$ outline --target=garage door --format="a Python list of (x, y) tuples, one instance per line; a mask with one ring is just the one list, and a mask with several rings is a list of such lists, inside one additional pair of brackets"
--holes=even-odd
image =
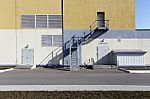
[(144, 64), (144, 56), (139, 54), (140, 55), (136, 54), (121, 54), (117, 55), (117, 64), (120, 66), (143, 66)]

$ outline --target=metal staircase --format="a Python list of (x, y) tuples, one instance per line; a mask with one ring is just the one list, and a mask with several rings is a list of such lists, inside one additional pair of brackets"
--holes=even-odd
[(70, 59), (69, 57), (70, 63), (70, 70), (74, 71), (78, 71), (79, 69), (80, 61), (79, 58), (80, 60), (79, 54), (80, 56), (80, 52), (79, 49), (81, 45), (80, 46), (81, 41), (80, 43), (81, 38), (74, 36), (73, 36), (70, 42), (69, 55)]
[[(60, 60), (64, 59), (67, 56), (69, 56), (68, 67), (70, 67), (70, 70), (74, 71), (78, 71), (80, 68), (80, 52), (81, 54), (80, 49), (81, 45), (87, 44), (91, 42), (92, 41), (97, 38), (104, 33), (108, 31), (109, 27), (109, 21), (107, 20), (95, 20), (90, 27), (90, 32), (86, 34), (82, 37), (78, 37), (75, 35), (71, 37), (71, 39), (64, 44), (53, 51), (46, 57), (45, 57), (39, 65), (40, 67), (42, 63), (47, 62), (46, 64), (48, 64), (45, 66), (49, 66), (55, 68), (63, 68), (64, 66), (65, 65), (60, 64)], [(103, 22), (100, 24), (99, 26), (99, 22)], [(47, 61), (48, 59), (48, 63)], [(103, 23), (105, 24), (102, 24)]]

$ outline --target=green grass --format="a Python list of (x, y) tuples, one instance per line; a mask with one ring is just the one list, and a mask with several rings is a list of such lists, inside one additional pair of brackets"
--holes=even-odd
[(38, 92), (34, 92), (36, 91), (30, 92), (14, 91), (12, 92), (0, 92), (0, 99), (150, 99), (150, 92), (110, 92), (112, 91), (108, 92), (102, 91), (97, 92), (99, 91), (94, 92), (86, 91), (75, 91), (71, 92), (67, 91), (61, 92), (56, 91), (50, 92), (43, 92), (45, 91)]

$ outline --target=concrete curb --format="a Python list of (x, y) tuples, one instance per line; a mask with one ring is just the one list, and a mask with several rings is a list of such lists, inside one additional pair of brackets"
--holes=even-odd
[(0, 70), (0, 74), (1, 73), (9, 71), (14, 70), (14, 68), (9, 68), (11, 69)]
[(120, 68), (118, 69), (127, 73), (136, 74), (134, 73), (138, 74), (139, 72), (139, 74), (150, 73), (150, 70), (127, 70), (123, 68)]
[(131, 73), (129, 71), (123, 68), (119, 68), (117, 69), (127, 73)]
[(132, 85), (1, 85), (0, 87), (0, 91), (150, 91), (150, 86), (138, 86), (134, 85), (136, 86)]
[(139, 74), (146, 73), (150, 73), (150, 70), (127, 70), (131, 73), (141, 73)]

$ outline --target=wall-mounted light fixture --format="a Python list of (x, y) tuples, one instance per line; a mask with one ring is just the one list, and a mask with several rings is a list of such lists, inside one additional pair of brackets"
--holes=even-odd
[(27, 45), (24, 47), (25, 49), (29, 48), (29, 45)]
[(118, 37), (117, 40), (117, 42), (121, 42), (121, 37)]

